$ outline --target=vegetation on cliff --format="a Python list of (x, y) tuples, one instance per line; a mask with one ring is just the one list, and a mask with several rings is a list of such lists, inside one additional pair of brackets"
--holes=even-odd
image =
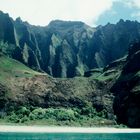
[[(85, 126), (113, 125), (117, 123), (120, 124), (122, 123), (130, 127), (140, 127), (140, 105), (139, 101), (140, 97), (140, 66), (139, 62), (140, 58), (140, 43), (136, 40), (140, 40), (140, 34), (139, 30), (140, 26), (138, 22), (125, 21), (121, 20), (116, 24), (109, 24), (95, 28), (90, 27), (82, 22), (77, 22), (53, 21), (46, 27), (33, 26), (25, 22), (18, 18), (16, 21), (10, 18), (8, 14), (0, 13), (0, 116), (2, 121), (17, 123), (35, 124), (60, 125)], [(129, 44), (133, 42), (133, 44), (129, 49)]]

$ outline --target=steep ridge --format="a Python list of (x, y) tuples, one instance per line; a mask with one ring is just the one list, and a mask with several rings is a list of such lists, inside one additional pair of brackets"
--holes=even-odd
[(97, 112), (104, 112), (106, 120), (99, 118), (100, 120), (93, 122), (99, 122), (102, 120), (104, 120), (102, 125), (107, 125), (108, 124), (115, 125), (115, 114), (117, 117), (117, 123), (122, 123), (130, 127), (139, 127), (139, 119), (140, 121), (139, 110), (140, 107), (139, 102), (139, 72), (140, 68), (138, 63), (139, 59), (140, 43), (134, 43), (129, 50), (129, 55), (117, 60), (112, 62), (103, 69), (94, 69), (90, 71), (86, 72), (87, 77), (63, 78), (53, 78), (43, 73), (36, 72), (17, 61), (2, 55), (0, 57), (0, 107), (1, 105), (0, 115), (9, 112), (9, 107), (16, 111), (16, 107), (25, 107), (29, 108), (33, 107), (47, 109), (52, 108), (56, 109), (58, 108), (73, 109), (77, 108), (82, 110), (88, 106), (88, 111), (92, 108), (96, 109)]
[(96, 52), (95, 50), (89, 51), (93, 53), (92, 55), (95, 56), (95, 62), (97, 62), (98, 67), (103, 67), (110, 63), (111, 62), (122, 57), (127, 54), (128, 50), (130, 44), (138, 40), (139, 40), (140, 36), (140, 32), (139, 34), (140, 29), (140, 25), (137, 21), (133, 21), (125, 20), (127, 21), (121, 20), (116, 24), (112, 24), (108, 23), (108, 24), (104, 26), (100, 26), (96, 32), (95, 32), (93, 37), (92, 39), (92, 43), (93, 43), (91, 48), (95, 49), (96, 47)]
[[(40, 42), (39, 47), (42, 53), (43, 66), (46, 71), (51, 75), (55, 77), (72, 77), (76, 75), (80, 75), (84, 73), (84, 72), (87, 68), (87, 64), (88, 59), (86, 59), (87, 55), (86, 53), (88, 53), (89, 41), (93, 34), (94, 29), (88, 26), (81, 22), (68, 22), (56, 20), (57, 21), (53, 21), (46, 27), (45, 32), (46, 32), (43, 40), (47, 40), (44, 43)], [(42, 38), (42, 34), (38, 33), (35, 33), (38, 41)], [(38, 28), (34, 27), (33, 31), (35, 30), (34, 29), (38, 30)], [(83, 51), (85, 52), (83, 55)], [(85, 61), (84, 63), (82, 62)]]
[(139, 128), (140, 126), (140, 101), (139, 103), (140, 97), (140, 66), (139, 62), (140, 58), (140, 42), (136, 42), (138, 43), (134, 43), (129, 50), (129, 54), (127, 58), (127, 61), (122, 70), (121, 74), (118, 79), (115, 83), (111, 89), (112, 90), (110, 91), (115, 93), (114, 108), (115, 113), (117, 116), (118, 122), (126, 124), (130, 127), (135, 127)]
[(116, 24), (108, 24), (104, 26), (100, 26), (96, 28), (89, 27), (89, 26), (81, 22), (63, 21), (58, 20), (52, 21), (49, 25), (44, 27), (31, 25), (27, 22), (23, 22), (19, 17), (15, 21), (10, 18), (8, 14), (4, 14), (3, 12), (0, 12), (0, 38), (1, 46), (7, 44), (7, 50), (3, 50), (11, 57), (25, 64), (31, 68), (35, 69), (39, 71), (44, 71), (51, 75), (55, 77), (71, 77), (84, 75), (85, 71), (96, 68), (100, 68), (105, 66), (111, 62), (122, 57), (127, 54), (128, 48), (130, 43), (134, 42), (140, 38), (140, 24), (136, 21), (125, 21), (121, 20)]

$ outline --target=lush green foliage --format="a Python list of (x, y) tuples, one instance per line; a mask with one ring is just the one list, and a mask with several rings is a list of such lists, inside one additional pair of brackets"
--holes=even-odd
[(97, 112), (96, 109), (91, 106), (91, 104), (86, 104), (82, 109), (74, 108), (46, 108), (48, 109), (40, 108), (34, 108), (20, 107), (16, 110), (13, 108), (9, 110), (8, 116), (4, 116), (6, 117), (4, 118), (8, 120), (8, 122), (17, 123), (25, 123), (27, 124), (33, 122), (40, 122), (50, 125), (74, 125), (79, 126), (83, 125), (85, 126), (89, 126), (98, 122), (101, 122), (101, 120), (105, 120), (106, 117), (104, 113), (100, 112)]

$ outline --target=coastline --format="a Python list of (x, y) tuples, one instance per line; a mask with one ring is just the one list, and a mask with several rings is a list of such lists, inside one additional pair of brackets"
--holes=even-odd
[(120, 128), (106, 128), (108, 127), (94, 128), (78, 127), (57, 127), (35, 126), (16, 126), (4, 125), (0, 125), (0, 133), (140, 133), (140, 129), (136, 129)]

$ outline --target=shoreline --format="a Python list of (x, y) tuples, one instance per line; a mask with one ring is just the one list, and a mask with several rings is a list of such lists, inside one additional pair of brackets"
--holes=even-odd
[(16, 126), (4, 125), (0, 125), (0, 133), (140, 133), (140, 129), (136, 129), (120, 128), (106, 128), (108, 127), (94, 128), (78, 127), (55, 127), (51, 126), (53, 127), (43, 126)]

